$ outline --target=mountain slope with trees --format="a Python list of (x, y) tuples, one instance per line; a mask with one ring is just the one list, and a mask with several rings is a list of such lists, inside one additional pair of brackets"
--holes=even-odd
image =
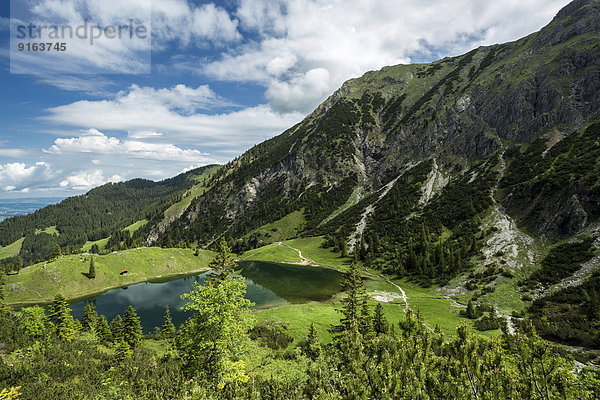
[[(84, 243), (114, 236), (120, 242), (124, 240), (137, 241), (138, 246), (144, 243), (147, 232), (143, 229), (134, 232), (133, 239), (128, 232), (121, 232), (124, 228), (141, 219), (160, 220), (165, 209), (182, 198), (183, 193), (197, 183), (194, 178), (213, 166), (208, 166), (193, 170), (160, 182), (138, 179), (117, 183), (109, 183), (94, 189), (83, 195), (68, 198), (57, 204), (45, 207), (29, 215), (13, 217), (0, 222), (0, 246), (6, 246), (24, 237), (19, 256), (27, 264), (49, 259), (57, 245), (75, 251), (82, 247)], [(52, 234), (45, 232), (48, 226), (56, 229)], [(14, 261), (9, 259), (5, 263)]]

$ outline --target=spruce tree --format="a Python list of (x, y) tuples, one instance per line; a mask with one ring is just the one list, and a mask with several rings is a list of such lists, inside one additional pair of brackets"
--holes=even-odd
[(381, 303), (377, 303), (374, 313), (373, 320), (373, 330), (376, 335), (386, 334), (388, 330), (388, 323), (383, 312), (383, 308)]
[(15, 259), (13, 268), (16, 273), (19, 273), (20, 271), (23, 267), (23, 261), (22, 259), (18, 254)]
[(306, 344), (305, 353), (310, 359), (314, 361), (320, 356), (321, 352), (321, 345), (318, 337), (317, 330), (312, 322), (306, 340)]
[(136, 347), (139, 343), (142, 337), (142, 329), (141, 325), (140, 320), (135, 310), (132, 306), (129, 306), (124, 315), (123, 322), (123, 338), (129, 345), (132, 349)]
[(61, 247), (58, 245), (56, 245), (51, 255), (51, 258), (54, 259), (61, 257), (62, 255)]
[(65, 298), (62, 294), (58, 293), (55, 297), (53, 302), (49, 307), (49, 317), (55, 328), (57, 334), (60, 339), (66, 341), (70, 341), (75, 338), (76, 330), (76, 326)]
[(128, 343), (124, 340), (122, 340), (118, 342), (115, 352), (115, 360), (118, 364), (119, 363), (130, 357), (132, 352), (130, 347)]
[(94, 259), (91, 255), (89, 267), (88, 278), (92, 279), (96, 277), (96, 269), (94, 263)]
[(161, 333), (163, 337), (167, 338), (171, 338), (175, 335), (176, 329), (172, 321), (171, 315), (169, 307), (170, 306), (166, 306), (164, 317), (164, 321), (161, 328)]
[(112, 341), (112, 333), (110, 329), (107, 321), (104, 315), (101, 315), (96, 321), (95, 329), (98, 340), (102, 343), (106, 343)]
[(373, 332), (372, 321), (368, 304), (368, 300), (365, 294), (362, 301), (362, 305), (359, 320), (359, 332), (364, 336), (369, 336)]
[(82, 329), (84, 331), (90, 331), (95, 330), (98, 318), (98, 315), (95, 308), (95, 302), (92, 301), (87, 304), (84, 309), (84, 313), (83, 317), (81, 321)]
[(116, 343), (124, 339), (124, 330), (123, 321), (120, 315), (118, 315), (111, 321), (110, 325), (110, 329), (112, 336), (112, 340)]
[(237, 265), (235, 254), (232, 254), (231, 249), (226, 241), (223, 237), (220, 242), (218, 251), (214, 259), (209, 264), (209, 266), (213, 272), (209, 277), (207, 281), (207, 284), (215, 286), (220, 284), (228, 276), (233, 273), (237, 273), (236, 269)]
[(467, 305), (466, 312), (466, 314), (467, 318), (471, 319), (475, 319), (478, 318), (476, 309), (475, 308), (471, 299), (470, 299)]
[(352, 332), (359, 329), (360, 321), (359, 308), (365, 297), (365, 290), (364, 283), (356, 263), (352, 263), (342, 279), (342, 288), (346, 295), (340, 301), (342, 308), (338, 310), (343, 316), (340, 321), (340, 325), (335, 325), (330, 328), (331, 332), (338, 335), (344, 332)]

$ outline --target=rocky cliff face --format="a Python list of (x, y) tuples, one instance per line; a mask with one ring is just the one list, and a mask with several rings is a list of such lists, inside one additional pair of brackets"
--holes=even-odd
[[(578, 233), (598, 215), (598, 181), (589, 175), (576, 173), (577, 163), (565, 164), (561, 177), (569, 175), (569, 181), (559, 188), (540, 188), (540, 181), (558, 178), (546, 172), (554, 166), (548, 160), (559, 161), (566, 155), (585, 157), (560, 142), (575, 135), (586, 137), (567, 141), (572, 145), (594, 145), (595, 129), (586, 136), (581, 131), (600, 116), (600, 2), (596, 0), (578, 0), (565, 7), (550, 24), (539, 32), (512, 43), (479, 48), (459, 57), (449, 58), (425, 65), (401, 65), (383, 68), (347, 82), (301, 123), (277, 137), (257, 146), (223, 168), (216, 176), (211, 189), (194, 203), (171, 228), (154, 236), (160, 242), (167, 235), (208, 243), (215, 237), (224, 233), (239, 238), (268, 222), (272, 222), (295, 210), (303, 210), (308, 222), (304, 234), (322, 233), (318, 228), (344, 212), (363, 213), (369, 205), (365, 200), (401, 175), (427, 160), (435, 160), (435, 168), (451, 182), (469, 173), (477, 183), (481, 163), (493, 164), (499, 172), (496, 197), (499, 207), (536, 235), (558, 238)], [(419, 203), (412, 212), (423, 212), (426, 203)], [(522, 168), (532, 169), (522, 177)], [(597, 160), (588, 167), (597, 169)]]

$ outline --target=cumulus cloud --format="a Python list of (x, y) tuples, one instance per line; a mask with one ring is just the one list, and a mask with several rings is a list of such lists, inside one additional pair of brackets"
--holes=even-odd
[[(359, 0), (240, 0), (236, 13), (242, 31), (257, 34), (259, 40), (242, 43), (201, 68), (204, 73), (218, 79), (238, 81), (252, 80), (267, 86), (267, 97), (275, 109), (282, 111), (295, 110), (309, 112), (347, 79), (361, 75), (368, 70), (379, 69), (387, 65), (434, 59), (462, 53), (474, 47), (518, 39), (544, 26), (570, 0), (505, 0), (490, 2), (467, 0), (446, 1), (426, 0), (382, 0), (370, 2)], [(314, 71), (327, 71), (317, 76)]]
[(17, 191), (27, 192), (33, 188), (43, 188), (54, 175), (49, 164), (45, 162), (38, 162), (29, 166), (24, 163), (8, 163), (0, 166), (0, 190), (8, 192)]
[(81, 171), (73, 175), (68, 176), (66, 179), (60, 182), (61, 188), (76, 190), (88, 190), (94, 187), (110, 182), (119, 182), (125, 180), (120, 176), (115, 174), (109, 178), (104, 178), (102, 170), (95, 170), (93, 171)]
[(207, 163), (214, 160), (209, 158), (207, 153), (203, 153), (195, 149), (182, 149), (171, 144), (151, 143), (133, 140), (121, 140), (115, 137), (108, 137), (103, 133), (95, 129), (90, 129), (82, 135), (78, 137), (68, 138), (59, 138), (55, 140), (55, 144), (48, 149), (43, 151), (52, 154), (61, 154), (72, 153), (70, 154), (90, 153), (101, 154), (119, 157), (119, 156), (149, 160), (187, 162), (198, 162)]
[[(34, 30), (28, 39), (36, 39), (40, 42), (59, 42), (67, 44), (65, 51), (23, 52), (17, 51), (16, 46), (11, 46), (11, 73), (46, 75), (70, 73), (77, 74), (118, 73), (138, 74), (151, 72), (150, 58), (151, 54), (151, 0), (60, 0), (32, 0), (26, 4), (11, 9), (11, 17), (22, 22), (23, 26), (47, 27)], [(130, 34), (129, 30), (123, 31), (120, 27), (129, 26), (131, 22), (137, 34)], [(139, 26), (147, 32), (136, 31)], [(105, 35), (100, 31), (111, 32)], [(62, 27), (68, 27), (65, 32)]]
[[(204, 109), (221, 106), (228, 103), (219, 98), (207, 87), (190, 88), (184, 85), (161, 89), (157, 89), (132, 85), (128, 90), (117, 93), (113, 98), (95, 101), (84, 100), (49, 109), (43, 119), (53, 123), (87, 129), (127, 131), (131, 139), (151, 139), (158, 140), (162, 143), (193, 143), (197, 146), (207, 146), (242, 152), (252, 145), (280, 133), (300, 120), (303, 116), (298, 113), (279, 114), (273, 111), (269, 106), (263, 105), (220, 114), (208, 114), (200, 112)], [(67, 142), (72, 146), (85, 146), (89, 148), (100, 148), (113, 145), (103, 138), (91, 135)]]
[(241, 35), (238, 31), (238, 21), (230, 16), (226, 10), (211, 3), (197, 6), (186, 0), (154, 0), (152, 6), (153, 13), (152, 18), (154, 46), (161, 48), (171, 42), (175, 42), (183, 46), (194, 45), (202, 47), (210, 43), (214, 45), (221, 45), (241, 39)]

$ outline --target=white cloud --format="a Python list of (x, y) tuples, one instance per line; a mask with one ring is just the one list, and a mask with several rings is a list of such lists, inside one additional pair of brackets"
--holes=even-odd
[[(460, 54), (480, 45), (499, 43), (517, 39), (539, 29), (547, 23), (568, 0), (504, 0), (489, 2), (474, 0), (443, 1), (439, 0), (382, 0), (376, 1), (348, 0), (240, 0), (236, 14), (243, 32), (255, 32), (259, 37), (258, 41), (245, 42), (225, 53), (218, 59), (203, 66), (203, 72), (212, 77), (225, 80), (259, 82), (267, 87), (267, 96), (276, 110), (309, 112), (346, 80), (383, 66), (409, 62), (416, 58), (425, 60)], [(310, 76), (312, 71), (327, 71), (318, 77)]]
[(146, 139), (155, 138), (163, 136), (163, 134), (162, 133), (150, 130), (145, 131), (129, 132), (128, 137), (134, 139)]
[(108, 155), (115, 157), (121, 156), (149, 160), (187, 162), (198, 162), (207, 163), (213, 161), (207, 154), (194, 149), (181, 149), (171, 144), (151, 143), (133, 140), (126, 140), (122, 141), (115, 137), (109, 137), (95, 129), (90, 129), (79, 137), (67, 138), (59, 138), (55, 140), (55, 144), (43, 152), (60, 155), (69, 153), (73, 154), (90, 153)]
[(74, 75), (44, 75), (37, 77), (37, 82), (41, 84), (45, 84), (53, 86), (62, 90), (68, 91), (83, 92), (95, 96), (105, 96), (109, 94), (108, 89), (114, 85), (113, 81), (97, 76), (90, 80), (89, 77), (78, 76)]
[(27, 156), (29, 153), (29, 151), (22, 149), (16, 149), (0, 148), (0, 157), (17, 158), (21, 158)]
[[(151, 72), (151, 0), (32, 0), (26, 4), (11, 9), (11, 17), (26, 26), (47, 27), (31, 31), (33, 36), (25, 39), (41, 42), (60, 42), (66, 44), (65, 51), (19, 52), (16, 47), (16, 41), (11, 48), (11, 73), (46, 75), (70, 73), (77, 74), (120, 73), (138, 74)], [(131, 21), (134, 28), (145, 29), (147, 33), (139, 32), (130, 36), (129, 30), (120, 29), (124, 26), (129, 26)], [(100, 29), (106, 29), (110, 34), (103, 33)]]
[(162, 48), (170, 42), (175, 42), (182, 46), (193, 45), (203, 47), (210, 43), (218, 45), (240, 40), (242, 35), (238, 32), (238, 21), (230, 16), (223, 8), (218, 7), (211, 3), (196, 6), (185, 0), (154, 0), (152, 7), (153, 14), (152, 18), (154, 47)]
[(28, 167), (25, 163), (8, 163), (0, 166), (0, 188), (5, 191), (22, 191), (31, 188), (41, 188), (45, 187), (46, 183), (54, 177), (54, 175), (49, 164), (45, 162), (38, 162)]
[[(112, 99), (93, 101), (86, 100), (48, 109), (48, 115), (42, 118), (53, 123), (87, 129), (127, 131), (131, 139), (160, 140), (161, 143), (193, 143), (197, 146), (232, 149), (242, 152), (252, 145), (280, 133), (299, 121), (302, 117), (300, 113), (278, 114), (269, 107), (264, 105), (221, 114), (209, 114), (197, 113), (200, 109), (228, 104), (220, 99), (206, 85), (194, 89), (180, 84), (172, 88), (156, 89), (132, 85), (129, 90), (120, 92)], [(108, 142), (110, 138), (90, 134), (76, 139), (64, 139), (63, 145), (82, 146), (89, 148), (101, 148), (115, 145)]]
[(114, 175), (109, 178), (104, 178), (102, 170), (95, 170), (93, 171), (81, 171), (73, 175), (69, 176), (64, 180), (59, 183), (62, 188), (80, 191), (81, 190), (88, 190), (94, 187), (110, 182), (119, 182), (125, 179), (118, 175)]
[(266, 97), (270, 100), (272, 105), (275, 109), (287, 112), (291, 112), (297, 110), (311, 110), (314, 106), (314, 100), (323, 98), (329, 95), (331, 91), (329, 86), (330, 82), (330, 76), (328, 70), (323, 68), (316, 68), (308, 71), (304, 74), (287, 81), (283, 81), (275, 79), (271, 82), (266, 93)]

